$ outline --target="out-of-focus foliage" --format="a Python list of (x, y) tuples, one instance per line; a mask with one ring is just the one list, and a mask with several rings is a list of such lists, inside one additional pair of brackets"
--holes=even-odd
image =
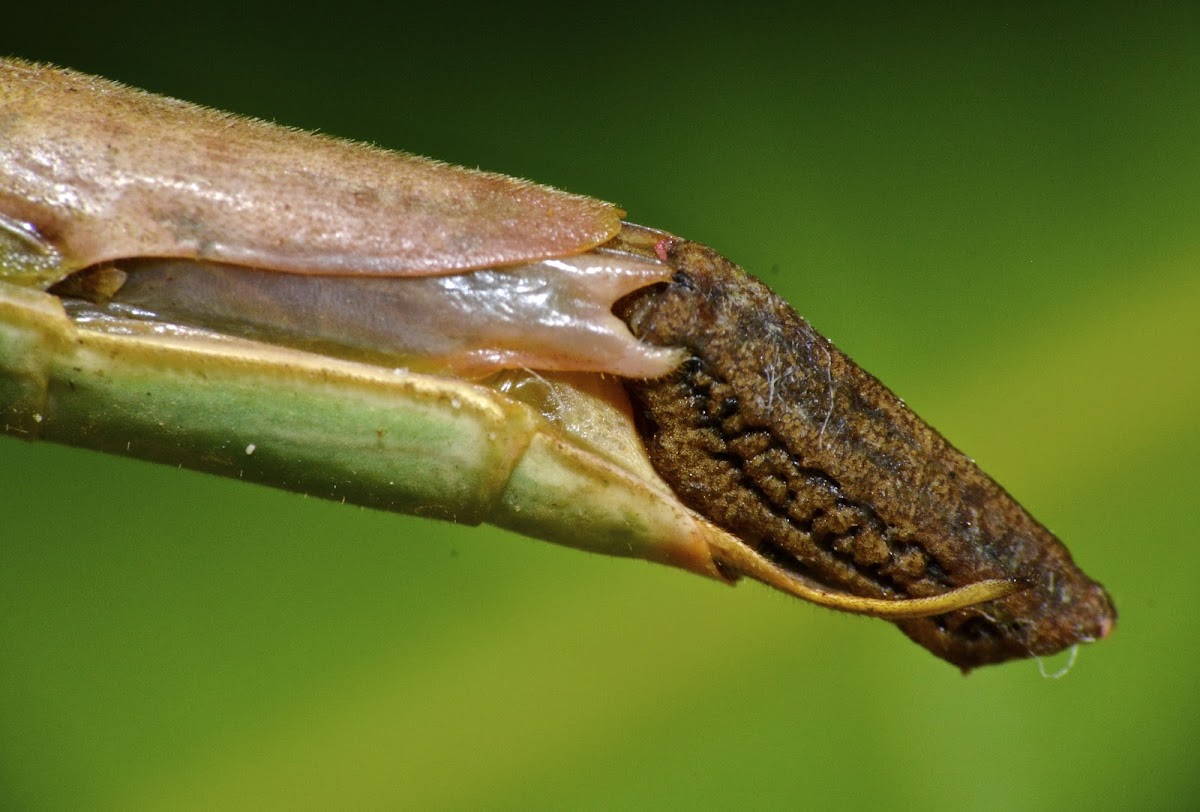
[(3, 11), (0, 51), (88, 70), (189, 100), (531, 178), (622, 203), (633, 219), (711, 244), (759, 275), (973, 457), (1066, 540), (1086, 569), (1109, 586), (1123, 615), (1111, 640), (1082, 650), (1068, 677), (1046, 681), (1032, 662), (985, 669), (965, 679), (882, 622), (837, 616), (748, 585), (732, 590), (665, 568), (588, 556), (502, 533), (373, 513), (219, 479), (62, 448), (0, 439), (0, 807), (35, 807), (603, 807), (656, 804), (1031, 808), (1168, 807), (1200, 790), (1197, 704), (1197, 461), (1200, 457), (1200, 19), (1195, 12), (939, 12), (920, 17), (701, 15), (565, 19), (561, 8), (378, 13), (378, 9), (251, 19), (249, 7), (180, 6), (180, 18), (144, 18), (97, 3), (93, 9)]

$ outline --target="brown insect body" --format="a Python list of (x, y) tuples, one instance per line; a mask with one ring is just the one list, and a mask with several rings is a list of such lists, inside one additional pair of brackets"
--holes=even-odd
[(627, 382), (653, 464), (683, 501), (797, 577), (867, 597), (922, 598), (988, 579), (1018, 579), (1024, 588), (1004, 598), (930, 617), (896, 621), (909, 637), (963, 669), (1014, 658), (1050, 654), (1076, 643), (1105, 637), (1115, 621), (1115, 608), (1105, 591), (1076, 567), (1065, 547), (969, 459), (911, 411), (893, 393), (837, 349), (768, 288), (707, 247), (681, 240), (664, 245), (665, 258), (678, 272), (669, 284), (631, 295), (619, 308), (636, 336), (654, 343), (685, 347), (692, 357), (676, 372), (659, 380)]

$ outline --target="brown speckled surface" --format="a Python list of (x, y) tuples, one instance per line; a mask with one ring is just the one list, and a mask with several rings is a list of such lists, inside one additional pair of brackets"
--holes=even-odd
[(1105, 590), (1076, 567), (1067, 549), (997, 484), (883, 386), (808, 325), (777, 294), (707, 247), (679, 240), (662, 242), (660, 254), (677, 270), (673, 282), (634, 294), (618, 310), (637, 336), (653, 343), (686, 347), (693, 357), (666, 379), (627, 383), (653, 463), (686, 504), (736, 535), (785, 569), (856, 595), (885, 598), (924, 597), (987, 579), (1016, 578), (1029, 586), (1008, 597), (941, 615), (896, 623), (912, 639), (964, 670), (1010, 659), (1057, 652), (1073, 644), (1103, 638), (1115, 624), (1116, 611)]

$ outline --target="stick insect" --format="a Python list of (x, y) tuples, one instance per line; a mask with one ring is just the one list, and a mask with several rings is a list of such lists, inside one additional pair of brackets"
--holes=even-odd
[(485, 522), (594, 552), (648, 559), (731, 583), (745, 575), (821, 606), (892, 620), (916, 642), (962, 669), (1054, 651), (1107, 636), (1116, 618), (1109, 595), (1075, 566), (1065, 547), (994, 482), (758, 281), (705, 246), (631, 223), (611, 204), (516, 180), (228, 115), (66, 70), (9, 59), (0, 61), (0, 411), (5, 433), (140, 457), (373, 507), (470, 524)]

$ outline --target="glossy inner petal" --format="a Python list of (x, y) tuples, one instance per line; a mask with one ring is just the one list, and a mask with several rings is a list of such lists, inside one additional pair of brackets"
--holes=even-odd
[(446, 276), (390, 277), (303, 276), (222, 264), (170, 259), (138, 259), (116, 263), (127, 276), (103, 307), (108, 314), (190, 326), (334, 355), (421, 371), (478, 377), (503, 369), (532, 369), (610, 373), (629, 378), (654, 378), (671, 371), (681, 359), (676, 351), (639, 342), (612, 312), (613, 303), (630, 292), (670, 278), (672, 272), (665, 265), (612, 253), (588, 253), (568, 258)]

